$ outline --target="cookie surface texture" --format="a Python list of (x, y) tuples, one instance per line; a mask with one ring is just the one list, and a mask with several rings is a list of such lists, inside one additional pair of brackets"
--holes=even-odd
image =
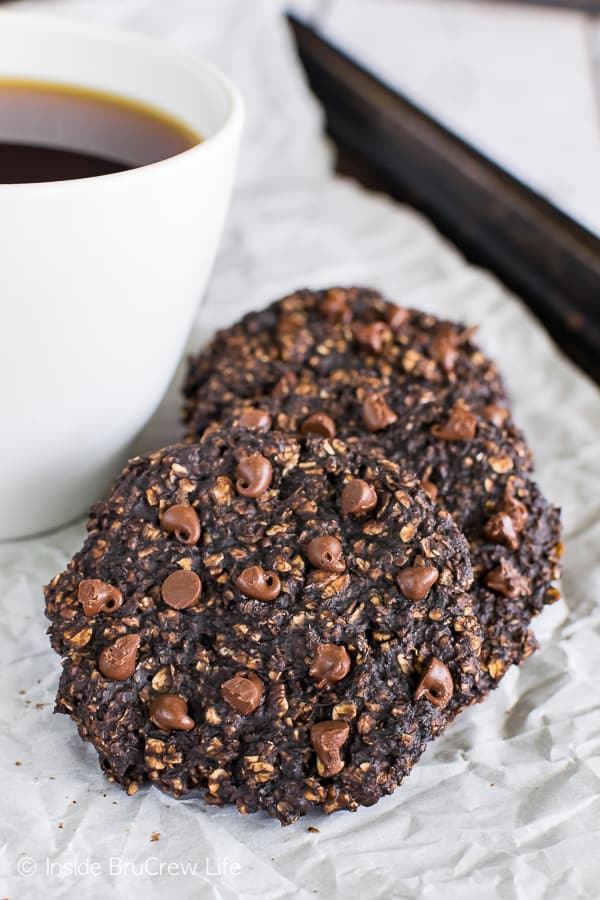
[(93, 742), (105, 773), (132, 793), (145, 780), (176, 796), (198, 789), (210, 804), (235, 804), (243, 814), (263, 809), (286, 825), (316, 806), (327, 812), (372, 804), (394, 790), (455, 713), (476, 698), (482, 632), (472, 609), (472, 572), (467, 543), (447, 512), (435, 504), (416, 480), (394, 463), (337, 440), (240, 427), (210, 430), (200, 444), (178, 445), (129, 462), (107, 500), (93, 507), (85, 546), (45, 590), (52, 646), (64, 659), (56, 709), (72, 716), (83, 739)]
[(510, 666), (524, 660), (537, 646), (530, 628), (533, 618), (560, 595), (552, 583), (559, 576), (560, 512), (547, 502), (531, 477), (532, 456), (525, 439), (511, 419), (507, 398), (495, 365), (474, 345), (470, 328), (392, 304), (374, 290), (333, 288), (325, 291), (299, 291), (244, 319), (222, 332), (190, 362), (185, 391), (185, 415), (188, 438), (193, 439), (214, 421), (238, 422), (252, 417), (256, 427), (274, 427), (298, 436), (313, 432), (379, 447), (382, 456), (417, 474), (432, 497), (449, 511), (468, 538), (475, 575), (473, 608), (484, 625), (481, 678), (477, 690), (481, 700), (497, 685)]

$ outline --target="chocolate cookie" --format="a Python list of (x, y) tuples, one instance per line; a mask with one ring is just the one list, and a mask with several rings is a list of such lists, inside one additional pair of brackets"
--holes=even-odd
[(93, 508), (84, 547), (45, 590), (52, 645), (65, 659), (55, 708), (72, 716), (83, 738), (94, 743), (106, 774), (133, 793), (146, 778), (176, 796), (200, 788), (210, 804), (234, 803), (243, 814), (263, 808), (286, 825), (315, 805), (328, 812), (371, 804), (394, 789), (457, 710), (475, 698), (482, 634), (468, 595), (472, 576), (467, 543), (446, 511), (436, 507), (414, 478), (389, 461), (364, 454), (358, 446), (312, 436), (300, 443), (285, 432), (240, 429), (211, 430), (200, 444), (176, 446), (130, 462), (107, 499)]
[[(240, 322), (218, 333), (206, 349), (190, 360), (184, 391), (184, 417), (188, 438), (195, 441), (209, 424), (229, 416), (231, 406), (244, 399), (253, 400), (301, 393), (298, 378), (306, 374), (333, 393), (372, 393), (393, 385), (414, 388), (412, 403), (425, 402), (430, 393), (463, 400), (481, 407), (492, 404), (506, 405), (506, 394), (496, 367), (472, 341), (472, 329), (392, 304), (376, 291), (357, 287), (348, 289), (336, 288), (314, 292), (303, 289), (270, 305), (266, 309), (246, 315)], [(353, 396), (362, 430), (371, 430), (362, 413), (363, 396)]]
[[(260, 428), (272, 427), (300, 435), (313, 433), (370, 443), (388, 458), (418, 474), (428, 492), (449, 510), (469, 540), (475, 573), (474, 609), (485, 626), (479, 698), (495, 686), (510, 665), (522, 661), (536, 646), (529, 628), (533, 616), (559, 596), (552, 583), (558, 574), (560, 524), (558, 510), (547, 503), (528, 475), (532, 467), (532, 456), (523, 436), (510, 419), (506, 397), (494, 365), (473, 345), (469, 329), (391, 304), (375, 292), (355, 288), (315, 292), (301, 291), (243, 319), (239, 324), (217, 335), (212, 344), (191, 361), (185, 391), (188, 434), (193, 435), (213, 421), (241, 422)], [(500, 567), (512, 586), (508, 590), (493, 573)]]
[[(323, 388), (265, 402), (259, 407), (243, 407), (233, 418), (235, 422), (260, 423), (254, 427), (266, 428), (267, 422), (290, 433), (302, 433), (302, 422), (319, 423), (323, 434), (341, 432), (350, 446), (358, 442), (364, 450), (371, 443), (373, 452), (395, 460), (416, 473), (430, 497), (447, 509), (468, 540), (474, 572), (473, 609), (484, 628), (481, 662), (482, 673), (475, 690), (479, 700), (484, 698), (498, 683), (511, 665), (520, 663), (538, 647), (530, 628), (532, 619), (560, 596), (553, 582), (560, 576), (560, 511), (547, 502), (527, 472), (530, 459), (526, 445), (508, 419), (500, 428), (481, 416), (475, 417), (474, 433), (444, 437), (450, 417), (437, 398), (413, 411), (403, 408), (401, 391), (389, 390), (396, 399), (398, 419), (372, 438), (350, 436), (358, 425), (343, 393), (336, 400)], [(324, 405), (332, 414), (314, 413), (317, 404)]]

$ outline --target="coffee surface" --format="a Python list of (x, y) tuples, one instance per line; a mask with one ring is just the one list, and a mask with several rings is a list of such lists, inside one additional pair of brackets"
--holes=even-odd
[(120, 172), (157, 162), (187, 150), (199, 143), (202, 139), (183, 123), (152, 107), (113, 95), (83, 88), (34, 82), (0, 79), (0, 184), (34, 183), (78, 179)]

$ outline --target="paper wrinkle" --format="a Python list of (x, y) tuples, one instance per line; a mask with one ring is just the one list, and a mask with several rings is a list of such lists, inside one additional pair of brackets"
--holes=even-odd
[[(536, 449), (539, 481), (550, 498), (564, 507), (564, 600), (547, 610), (535, 626), (543, 647), (520, 670), (512, 669), (489, 701), (462, 714), (396, 793), (369, 809), (325, 817), (315, 813), (286, 830), (264, 815), (242, 817), (234, 809), (209, 808), (197, 797), (177, 801), (147, 786), (131, 798), (102, 778), (93, 749), (81, 742), (72, 721), (51, 714), (61, 663), (48, 646), (41, 588), (83, 543), (84, 521), (38, 539), (0, 545), (1, 666), (0, 895), (10, 897), (153, 898), (279, 898), (350, 897), (538, 900), (544, 898), (597, 898), (600, 875), (600, 722), (598, 672), (600, 650), (600, 396), (596, 387), (563, 358), (530, 313), (490, 275), (472, 267), (417, 213), (330, 175), (331, 150), (321, 136), (322, 115), (308, 93), (276, 0), (169, 0), (41, 0), (22, 7), (151, 33), (218, 63), (237, 81), (247, 101), (248, 119), (232, 210), (204, 307), (200, 311), (189, 344), (194, 349), (214, 330), (298, 286), (361, 283), (377, 286), (399, 302), (480, 325), (477, 340), (498, 362), (513, 396), (516, 417)], [(223, 865), (225, 859), (239, 863), (240, 875), (109, 875), (111, 856), (133, 865), (152, 858), (165, 862)], [(178, 396), (175, 384), (139, 444), (147, 450), (177, 438)], [(53, 863), (94, 860), (103, 868), (99, 875), (46, 875), (46, 856)], [(18, 875), (19, 853), (38, 864), (37, 875)]]

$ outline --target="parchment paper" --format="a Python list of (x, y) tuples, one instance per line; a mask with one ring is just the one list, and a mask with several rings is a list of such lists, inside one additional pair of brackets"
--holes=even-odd
[[(598, 391), (563, 358), (521, 304), (488, 275), (469, 266), (416, 214), (330, 175), (330, 155), (321, 137), (321, 116), (307, 92), (276, 0), (75, 0), (57, 3), (46, 0), (22, 5), (147, 32), (218, 63), (233, 76), (246, 96), (248, 120), (233, 208), (209, 291), (189, 344), (195, 347), (215, 328), (299, 285), (371, 283), (401, 302), (481, 324), (479, 341), (499, 362), (514, 398), (515, 413), (537, 452), (539, 481), (549, 496), (563, 507), (566, 547), (563, 584), (565, 600), (545, 613), (537, 628), (544, 647), (519, 670), (511, 671), (489, 702), (462, 715), (394, 796), (356, 814), (314, 815), (285, 830), (266, 816), (241, 817), (236, 811), (208, 807), (198, 798), (176, 801), (149, 787), (130, 798), (102, 778), (92, 749), (82, 744), (70, 719), (51, 715), (60, 662), (48, 646), (41, 588), (82, 543), (84, 522), (38, 539), (0, 546), (0, 759), (0, 893), (3, 897), (152, 898), (414, 897), (427, 898), (597, 898), (600, 894), (600, 701), (598, 671), (600, 660), (600, 397)], [(176, 437), (177, 395), (173, 389), (139, 447), (144, 449)]]

